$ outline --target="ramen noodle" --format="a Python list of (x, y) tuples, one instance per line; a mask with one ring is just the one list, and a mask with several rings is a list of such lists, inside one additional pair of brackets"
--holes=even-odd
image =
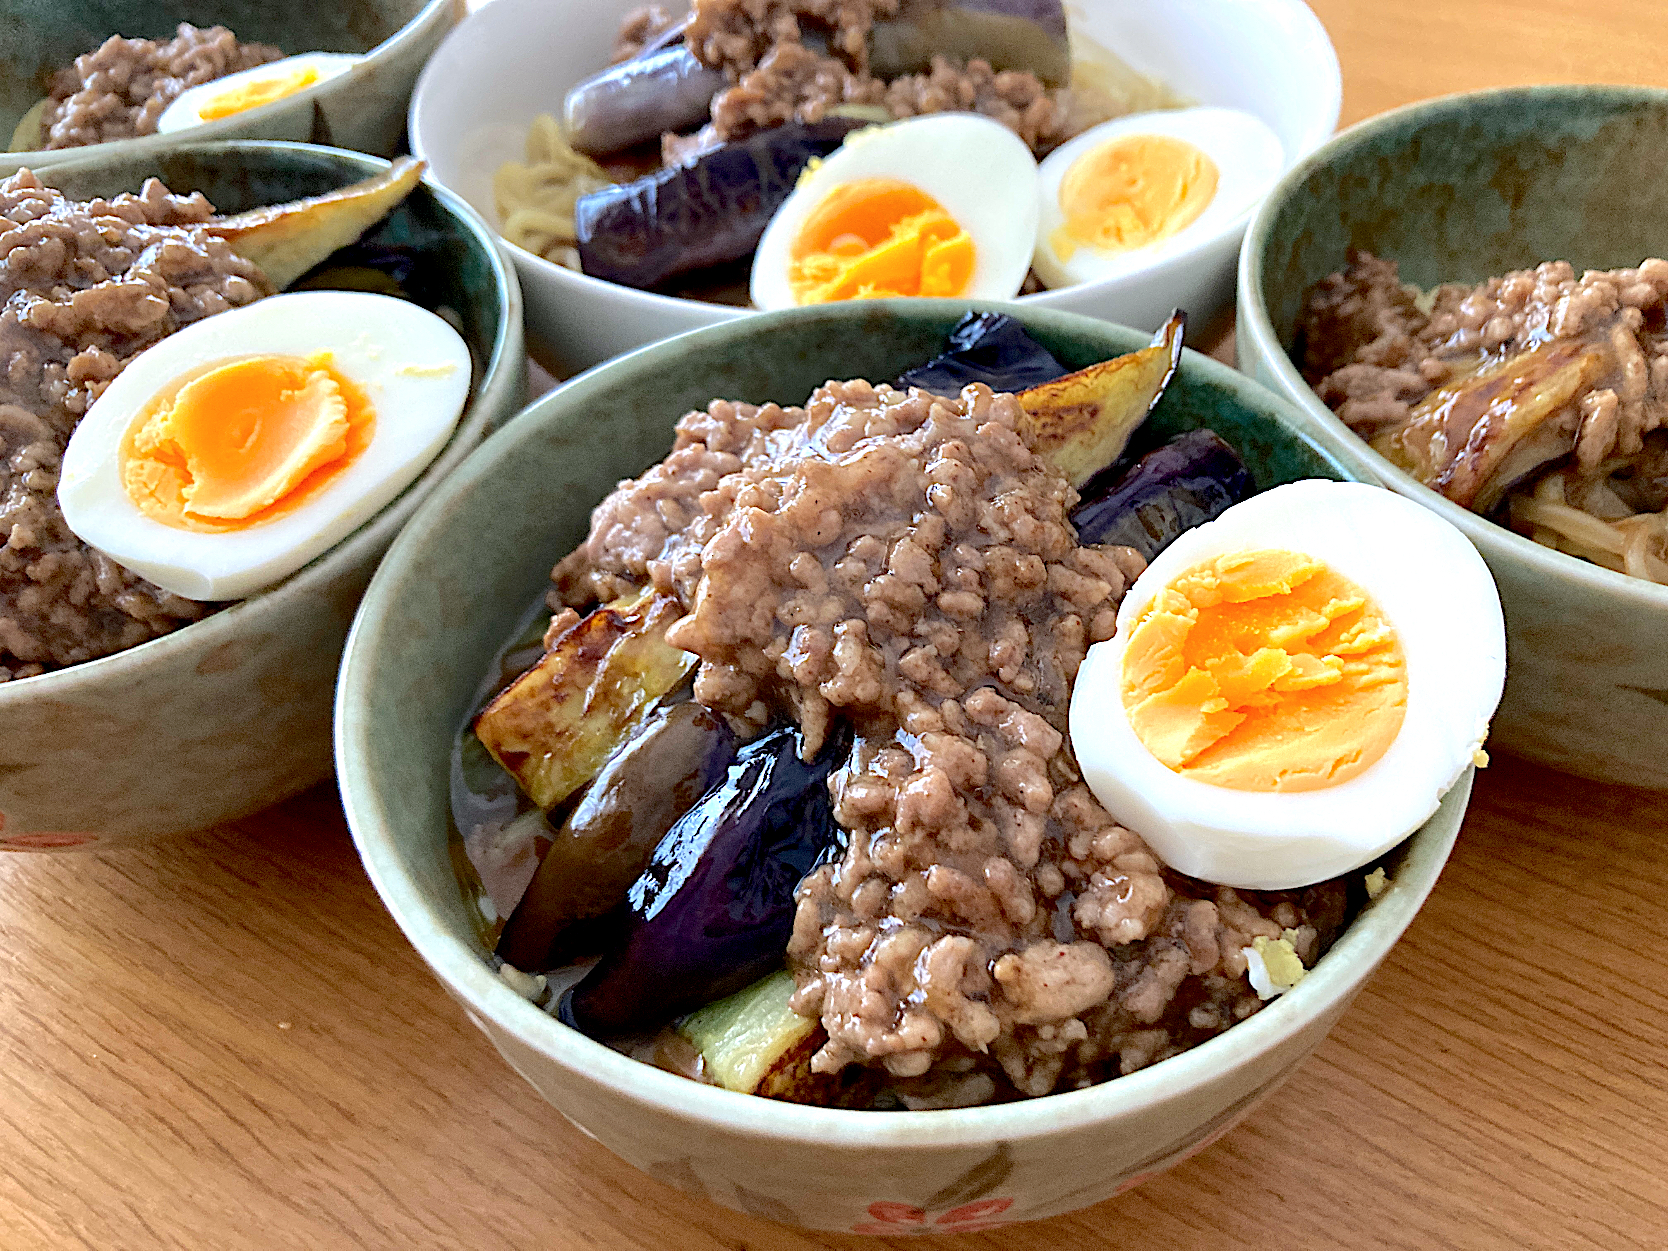
[(568, 145), (556, 117), (542, 113), (532, 123), (527, 137), (525, 163), (505, 163), (494, 174), (494, 196), (501, 224), (500, 233), (510, 242), (554, 262), (576, 270), (580, 268), (576, 242), (574, 207), (579, 196), (608, 185), (612, 181), (600, 166)]

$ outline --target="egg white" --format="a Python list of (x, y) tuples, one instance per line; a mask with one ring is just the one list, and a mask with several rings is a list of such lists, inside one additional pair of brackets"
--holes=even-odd
[[(68, 527), (85, 542), (147, 579), (188, 599), (212, 601), (244, 598), (282, 580), (368, 521), (419, 475), (449, 439), (468, 398), (472, 369), (467, 345), (448, 323), (421, 307), (390, 296), (351, 291), (309, 291), (277, 295), (197, 321), (154, 345), (129, 362), (83, 417), (66, 448), (57, 495)], [(143, 513), (123, 489), (119, 446), (143, 406), (177, 379), (205, 366), (267, 354), (304, 357), (330, 351), (334, 369), (363, 388), (375, 413), (371, 443), (326, 489), (286, 514), (247, 529), (214, 533), (176, 529)]]
[(351, 54), (317, 52), (301, 54), (224, 76), (188, 89), (180, 94), (157, 119), (157, 133), (171, 133), (203, 123), (201, 111), (222, 94), (251, 82), (273, 78), (311, 65), (318, 71), (319, 79), (301, 90), (307, 90), (346, 72), (362, 61), (365, 57)]
[[(1038, 168), (1039, 203), (1038, 227), (1032, 264), (1043, 283), (1050, 289), (1127, 274), (1162, 262), (1236, 226), (1257, 206), (1278, 179), (1285, 164), (1283, 147), (1273, 130), (1252, 114), (1230, 108), (1200, 107), (1132, 115), (1105, 122), (1080, 134), (1047, 155)], [(1217, 166), (1219, 178), (1214, 197), (1195, 220), (1168, 237), (1139, 248), (1107, 253), (1081, 245), (1069, 259), (1062, 259), (1054, 249), (1051, 236), (1066, 221), (1059, 202), (1060, 184), (1078, 159), (1105, 142), (1140, 135), (1163, 135), (1187, 142), (1203, 151)]]
[[(1388, 491), (1359, 483), (1308, 480), (1277, 487), (1230, 508), (1215, 520), (1179, 536), (1136, 581), (1120, 607), (1115, 638), (1092, 646), (1076, 677), (1069, 714), (1070, 736), (1084, 779), (1113, 817), (1143, 837), (1163, 861), (1183, 874), (1226, 886), (1291, 890), (1367, 865), (1427, 821), (1445, 794), (1472, 765), (1503, 690), (1506, 640), (1498, 596), (1487, 566), (1462, 533), (1435, 513)], [(1182, 777), (1153, 757), (1130, 725), (1119, 689), (1124, 655), (1134, 622), (1160, 591), (1187, 570), (1226, 553), (1274, 548), (1309, 554), (1368, 591), (1395, 630), (1406, 658), (1407, 698), (1402, 728), (1381, 758), (1352, 779), (1328, 788), (1291, 793), (1237, 791)]]
[(791, 247), (806, 219), (838, 185), (866, 179), (891, 178), (910, 183), (933, 198), (972, 237), (976, 264), (963, 298), (1008, 299), (1017, 294), (1029, 269), (1037, 226), (1036, 163), (1024, 142), (1000, 123), (976, 114), (943, 112), (855, 132), (834, 153), (806, 172), (770, 222), (755, 252), (750, 284), (751, 301), (760, 309), (783, 309), (797, 304), (788, 282)]

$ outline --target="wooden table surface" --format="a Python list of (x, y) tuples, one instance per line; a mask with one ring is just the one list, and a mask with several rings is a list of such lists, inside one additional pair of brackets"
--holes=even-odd
[[(122, 853), (0, 856), (0, 1248), (401, 1248), (857, 1248), (877, 1241), (801, 1234), (693, 1200), (624, 1166), (533, 1095), (446, 998), (382, 910), (355, 857), (332, 791), (323, 787), (235, 827)], [(1658, 901), (1668, 894), (1668, 800), (1592, 785), (1502, 758), (1480, 777), (1458, 850), (1423, 913), (1321, 1050), (1277, 1097), (1210, 1150), (1122, 1198), (1070, 1217), (938, 1242), (964, 1248), (1472, 1248), (1668, 1247), (1668, 930)], [(1647, 0), (1315, 0), (1343, 61), (1345, 124), (1409, 100), (1483, 85), (1558, 80), (1668, 82), (1668, 29)]]

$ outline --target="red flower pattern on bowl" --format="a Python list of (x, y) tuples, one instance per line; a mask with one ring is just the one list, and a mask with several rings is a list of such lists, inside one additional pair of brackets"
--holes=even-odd
[(1003, 1215), (1014, 1203), (1013, 1197), (983, 1199), (961, 1205), (934, 1216), (917, 1206), (895, 1201), (877, 1201), (870, 1204), (867, 1211), (872, 1220), (855, 1223), (851, 1228), (854, 1233), (893, 1236), (904, 1234), (941, 1233), (967, 1233), (994, 1228), (1007, 1222)]

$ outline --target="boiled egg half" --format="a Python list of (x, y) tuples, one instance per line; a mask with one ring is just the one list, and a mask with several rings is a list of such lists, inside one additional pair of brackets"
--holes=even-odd
[(83, 541), (156, 584), (188, 599), (214, 601), (246, 597), (280, 581), (369, 520), (416, 478), (448, 440), (468, 397), (472, 371), (468, 347), (442, 318), (402, 299), (363, 292), (311, 291), (278, 295), (203, 319), (164, 339), (131, 360), (86, 412), (67, 446), (57, 495), (67, 525)]
[(214, 79), (183, 91), (157, 118), (158, 133), (171, 133), (278, 101), (345, 73), (365, 59), (360, 55), (318, 52), (301, 54)]
[(1279, 138), (1254, 115), (1229, 108), (1199, 107), (1126, 116), (1093, 127), (1052, 151), (1039, 166), (1039, 225), (1032, 264), (1044, 285), (1054, 288), (1126, 274), (1178, 255), (1234, 227), (1267, 193), (1281, 173), (1285, 158)]
[(1362, 484), (1309, 480), (1276, 487), (1179, 536), (1137, 579), (1119, 608), (1115, 638), (1092, 646), (1077, 675), (1069, 712), (1070, 740), (1086, 782), (1108, 811), (1180, 873), (1236, 888), (1287, 889), (1310, 885), (1369, 863), (1422, 825), (1469, 767), (1483, 760), (1482, 744), (1505, 682), (1504, 626), (1494, 582), (1477, 552), (1458, 530), (1427, 509), (1388, 491)]
[(750, 287), (752, 302), (762, 310), (851, 299), (908, 296), (1007, 299), (1017, 294), (1029, 269), (1037, 219), (1036, 165), (1025, 143), (1000, 123), (974, 114), (943, 113), (856, 131), (827, 159), (809, 166), (766, 230), (755, 252)]

